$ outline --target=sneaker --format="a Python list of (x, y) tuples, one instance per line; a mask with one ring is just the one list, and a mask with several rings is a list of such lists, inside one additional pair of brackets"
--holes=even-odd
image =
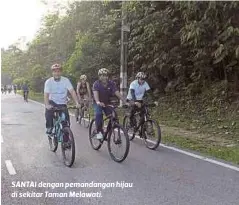
[(100, 132), (96, 134), (96, 138), (99, 140), (103, 139), (103, 136), (101, 132)]
[(50, 135), (51, 133), (52, 135), (52, 128), (47, 128), (46, 134)]

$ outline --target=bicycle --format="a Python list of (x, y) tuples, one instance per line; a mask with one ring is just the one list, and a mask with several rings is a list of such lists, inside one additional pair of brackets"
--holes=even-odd
[[(149, 104), (143, 103), (141, 108), (137, 108), (136, 112), (133, 116), (132, 122), (130, 124), (130, 115), (129, 113), (125, 115), (123, 121), (123, 125), (129, 135), (129, 139), (130, 141), (134, 139), (137, 132), (139, 133), (139, 137), (144, 139), (145, 144), (148, 149), (154, 150), (158, 147), (161, 141), (161, 129), (157, 122), (151, 118), (148, 107), (156, 107), (156, 103)], [(156, 136), (152, 136), (152, 139), (148, 139), (154, 134), (156, 134)]]
[[(48, 135), (49, 144), (51, 152), (56, 152), (56, 151), (58, 147), (58, 143), (61, 143), (62, 155), (64, 164), (70, 168), (73, 164), (75, 160), (75, 143), (73, 134), (70, 128), (70, 125), (68, 121), (66, 121), (66, 117), (64, 111), (67, 109), (77, 109), (77, 108), (73, 106), (72, 107), (68, 106), (70, 107), (53, 107), (52, 110), (54, 111), (53, 126), (52, 134)], [(71, 150), (71, 155), (69, 160), (67, 159), (66, 150)]]
[[(116, 106), (109, 105), (107, 106), (112, 107), (112, 114), (108, 116), (103, 120), (103, 125), (106, 120), (108, 120), (108, 124), (106, 129), (103, 134), (103, 139), (99, 140), (96, 137), (97, 131), (95, 126), (93, 129), (93, 125), (95, 125), (95, 119), (92, 119), (90, 123), (89, 132), (89, 137), (90, 143), (93, 149), (98, 151), (101, 147), (104, 141), (107, 141), (107, 145), (110, 156), (113, 160), (117, 162), (121, 162), (125, 160), (129, 152), (130, 144), (128, 135), (126, 131), (123, 127), (123, 126), (119, 124), (119, 122), (117, 114), (115, 110), (118, 107)], [(125, 139), (125, 146), (124, 152), (122, 157), (118, 158), (113, 152), (112, 146), (112, 142), (116, 145), (122, 146), (124, 143), (123, 144), (123, 139)], [(97, 142), (99, 144), (95, 145), (93, 141)], [(118, 133), (116, 137), (116, 132)], [(122, 134), (123, 135), (125, 136), (123, 138)]]
[(90, 123), (90, 121), (91, 119), (89, 106), (87, 106), (86, 101), (88, 100), (84, 99), (83, 101), (84, 101), (83, 105), (80, 109), (76, 111), (75, 116), (77, 121), (78, 119), (79, 123), (79, 124), (84, 125), (84, 127), (88, 128)]

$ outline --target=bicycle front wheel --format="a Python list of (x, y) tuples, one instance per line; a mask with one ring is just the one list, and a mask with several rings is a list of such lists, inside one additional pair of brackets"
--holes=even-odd
[(92, 119), (90, 123), (89, 130), (89, 137), (90, 143), (92, 147), (94, 150), (98, 150), (100, 149), (102, 145), (101, 141), (96, 138), (97, 130), (96, 131), (95, 119)]
[(128, 134), (124, 128), (123, 127), (123, 126), (117, 124), (112, 128), (108, 134), (108, 147), (109, 153), (112, 159), (117, 162), (121, 162), (125, 160), (129, 152), (130, 144)]
[(146, 121), (145, 121), (143, 125), (143, 132), (142, 132), (144, 140), (146, 147), (153, 150), (157, 148), (159, 145), (161, 141), (161, 131), (160, 127), (156, 121), (151, 119)]
[(83, 116), (84, 120), (83, 118), (84, 122), (82, 123), (84, 123), (84, 127), (87, 128), (89, 127), (90, 121), (90, 110), (88, 109), (86, 109), (83, 114), (84, 118)]
[(61, 144), (63, 160), (65, 165), (69, 167), (71, 167), (73, 164), (75, 160), (75, 143), (73, 134), (70, 128), (71, 127), (65, 127), (62, 129), (63, 137), (62, 142)]
[(56, 151), (58, 147), (58, 140), (55, 134), (55, 133), (51, 135), (48, 135), (49, 145), (50, 149), (52, 152), (56, 152)]
[(134, 127), (133, 128), (130, 124), (130, 120), (129, 116), (125, 116), (123, 120), (123, 126), (126, 131), (128, 134), (129, 139), (130, 141), (134, 139), (135, 138)]

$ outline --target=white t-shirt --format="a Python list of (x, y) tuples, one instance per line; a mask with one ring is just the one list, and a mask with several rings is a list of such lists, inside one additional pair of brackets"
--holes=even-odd
[(69, 79), (65, 77), (61, 76), (61, 77), (60, 81), (55, 81), (53, 77), (52, 77), (47, 80), (46, 80), (44, 88), (44, 93), (49, 93), (49, 100), (51, 100), (55, 102), (57, 104), (67, 104), (67, 91), (73, 89), (73, 87)]
[(150, 88), (147, 82), (143, 82), (145, 83), (141, 85), (139, 85), (138, 80), (134, 80), (130, 85), (130, 86), (127, 97), (128, 100), (132, 100), (131, 92), (130, 89), (134, 89), (135, 90), (135, 94), (136, 100), (142, 100), (146, 91), (150, 90)]

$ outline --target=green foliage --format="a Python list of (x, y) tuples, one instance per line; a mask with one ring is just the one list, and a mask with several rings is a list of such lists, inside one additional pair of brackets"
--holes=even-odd
[[(123, 4), (124, 11), (127, 15), (127, 21), (130, 27), (128, 46), (129, 50), (128, 63), (128, 75), (130, 80), (140, 70), (147, 71), (151, 86), (155, 88), (157, 94), (183, 92), (187, 95), (197, 95), (217, 81), (227, 81), (226, 92), (236, 92), (239, 84), (239, 48), (238, 44), (239, 36), (239, 2), (149, 2), (130, 1)], [(121, 2), (106, 1), (96, 2), (75, 1), (65, 8), (65, 15), (60, 15), (59, 11), (47, 15), (43, 18), (41, 27), (33, 41), (29, 42), (27, 51), (22, 51), (15, 45), (10, 46), (7, 50), (2, 50), (2, 70), (14, 79), (23, 77), (29, 79), (34, 90), (39, 91), (43, 86), (44, 80), (50, 76), (50, 67), (55, 61), (64, 65), (64, 75), (69, 76), (75, 85), (81, 74), (86, 73), (91, 83), (97, 78), (97, 70), (102, 67), (110, 68), (114, 77), (119, 78), (120, 58), (121, 10)]]

